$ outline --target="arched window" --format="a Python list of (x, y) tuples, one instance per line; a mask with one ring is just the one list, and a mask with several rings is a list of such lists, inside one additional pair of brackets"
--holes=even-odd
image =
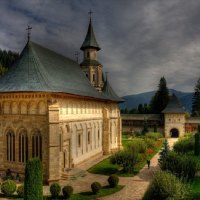
[(6, 141), (7, 157), (7, 161), (15, 161), (15, 135), (13, 130), (9, 130), (6, 135)]
[(28, 140), (27, 133), (25, 129), (24, 128), (21, 132), (20, 130), (19, 137), (19, 162), (23, 162), (23, 163), (28, 160)]
[(41, 136), (39, 131), (35, 131), (33, 135), (32, 136), (32, 157), (37, 157), (41, 159), (42, 161), (42, 136)]

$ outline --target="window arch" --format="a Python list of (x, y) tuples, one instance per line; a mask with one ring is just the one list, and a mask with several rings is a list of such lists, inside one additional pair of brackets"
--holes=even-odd
[(23, 163), (28, 160), (28, 142), (27, 131), (24, 129), (22, 129), (19, 134), (19, 162), (23, 162)]
[(34, 132), (32, 136), (32, 157), (37, 157), (41, 159), (42, 161), (42, 137), (39, 131), (37, 130), (35, 131)]
[(6, 134), (6, 143), (7, 157), (7, 161), (15, 161), (15, 135), (13, 130), (9, 130)]

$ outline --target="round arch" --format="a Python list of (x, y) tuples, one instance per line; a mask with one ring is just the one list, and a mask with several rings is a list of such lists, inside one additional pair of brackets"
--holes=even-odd
[(179, 130), (176, 128), (172, 128), (170, 131), (170, 135), (172, 138), (176, 138), (179, 137)]

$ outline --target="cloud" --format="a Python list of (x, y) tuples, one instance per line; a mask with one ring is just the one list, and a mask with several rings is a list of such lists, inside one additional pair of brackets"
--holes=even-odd
[(115, 90), (120, 95), (133, 94), (156, 89), (161, 76), (165, 76), (168, 82), (168, 86), (178, 90), (187, 91), (193, 91), (194, 86), (199, 76), (200, 56), (200, 40), (199, 36), (200, 28), (200, 2), (195, 0), (170, 0), (166, 1), (154, 0), (119, 0), (99, 1), (91, 0), (87, 1), (81, 0), (70, 0), (66, 1), (62, 0), (34, 0), (29, 1), (25, 0), (16, 1), (12, 0), (2, 0), (0, 8), (1, 17), (0, 20), (0, 48), (21, 51), (25, 44), (27, 39), (26, 31), (25, 30), (28, 24), (33, 27), (31, 39), (68, 57), (74, 58), (74, 52), (79, 49), (84, 39), (87, 30), (88, 22), (88, 17), (87, 13), (90, 8), (94, 11), (93, 20), (93, 24), (97, 40), (102, 49), (99, 53), (98, 59), (103, 65), (104, 72), (108, 70), (111, 84)]

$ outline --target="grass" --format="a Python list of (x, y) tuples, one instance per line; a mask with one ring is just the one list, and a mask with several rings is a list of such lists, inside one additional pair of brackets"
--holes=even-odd
[[(142, 161), (137, 163), (135, 166), (135, 168), (134, 173), (125, 173), (120, 166), (116, 165), (115, 165), (111, 163), (110, 162), (109, 158), (106, 158), (106, 159), (100, 162), (89, 169), (88, 172), (92, 173), (97, 174), (107, 175), (116, 174), (121, 177), (131, 177), (135, 175), (140, 172), (140, 171), (146, 164), (146, 159)], [(141, 140), (141, 138), (135, 138), (132, 140), (128, 140), (126, 135), (122, 135), (122, 143), (124, 147), (126, 147), (128, 143), (134, 140)], [(155, 154), (157, 154), (160, 149), (161, 149), (162, 145), (158, 146), (151, 155), (149, 155), (147, 159), (152, 159)], [(162, 144), (162, 142), (160, 143)]]

